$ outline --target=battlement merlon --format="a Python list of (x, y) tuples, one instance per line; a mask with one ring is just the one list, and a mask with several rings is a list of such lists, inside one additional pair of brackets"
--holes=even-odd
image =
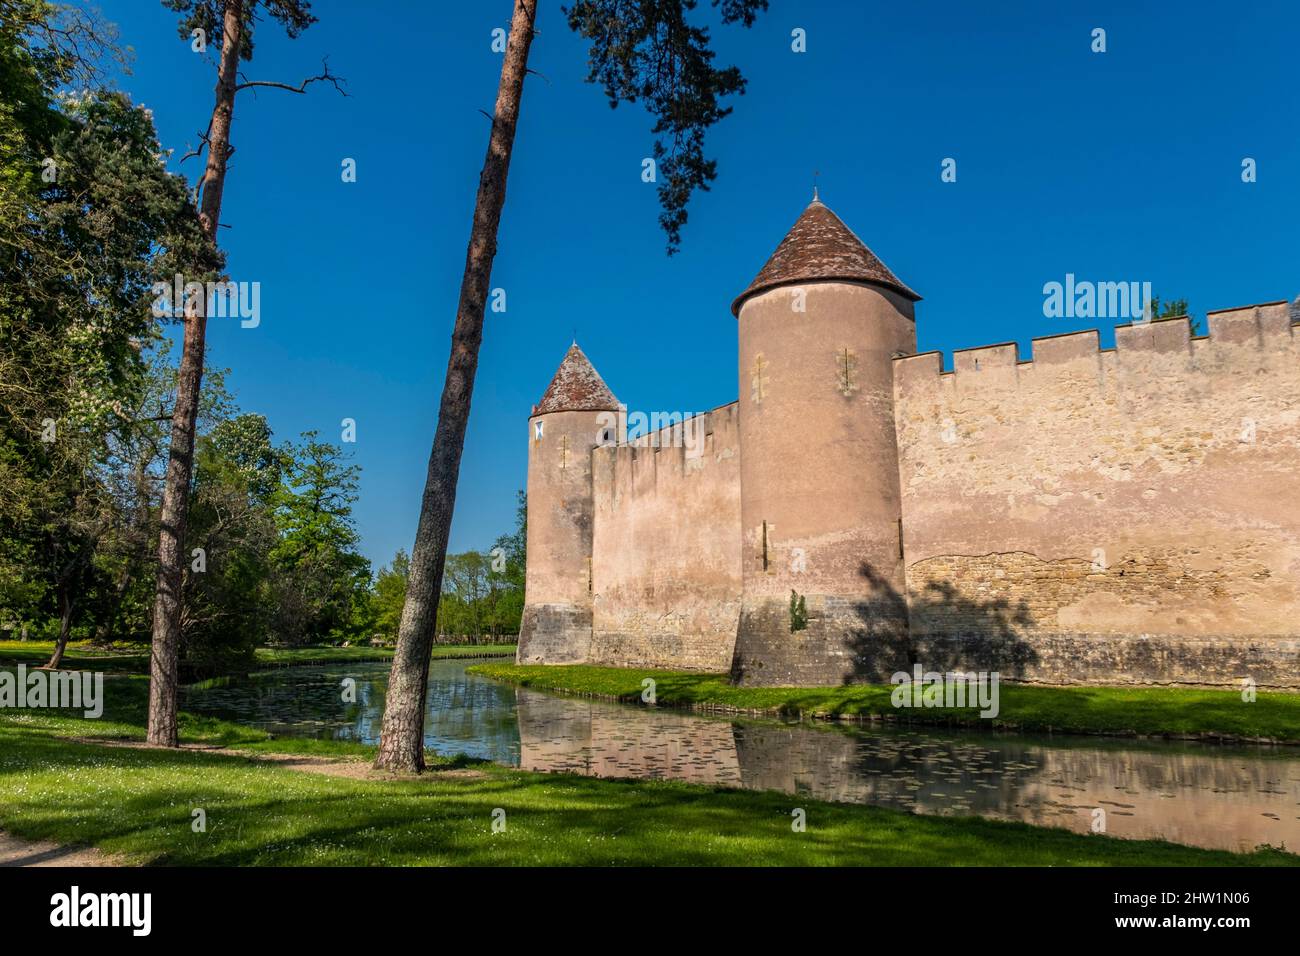
[(733, 401), (698, 414), (653, 412), (647, 416), (650, 423), (665, 421), (669, 422), (657, 429), (642, 433), (633, 438), (615, 443), (620, 447), (664, 448), (681, 447), (687, 436), (687, 429), (703, 429), (701, 435), (710, 435), (719, 430), (735, 429), (738, 401)]
[(1254, 347), (1262, 351), (1287, 351), (1300, 339), (1286, 300), (1207, 312), (1208, 336), (1192, 337), (1188, 317), (1179, 317), (1126, 324), (1115, 327), (1115, 349), (1100, 349), (1099, 331), (1095, 329), (1033, 338), (1030, 359), (1022, 359), (1016, 342), (954, 350), (952, 371), (943, 371), (943, 352), (935, 351), (896, 357), (893, 361), (895, 388), (901, 394), (937, 386), (945, 379), (961, 388), (978, 383), (987, 386), (1014, 386), (1021, 376), (1062, 366), (1090, 363), (1102, 375), (1108, 356), (1117, 356), (1122, 365), (1124, 353), (1149, 353), (1181, 355), (1196, 363), (1211, 359), (1225, 348)]

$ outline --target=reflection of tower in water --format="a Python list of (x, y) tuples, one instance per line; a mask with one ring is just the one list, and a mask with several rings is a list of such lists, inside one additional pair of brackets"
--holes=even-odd
[(704, 719), (669, 711), (634, 709), (621, 705), (586, 700), (560, 699), (522, 689), (517, 691), (517, 707), (521, 744), (521, 768), (529, 770), (578, 773), (592, 776), (618, 778), (667, 779), (704, 784), (741, 787), (742, 781), (730, 722)]

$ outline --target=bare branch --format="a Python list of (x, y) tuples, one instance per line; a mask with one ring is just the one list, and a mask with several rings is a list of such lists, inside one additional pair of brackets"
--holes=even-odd
[(315, 82), (330, 82), (342, 96), (347, 97), (347, 93), (341, 84), (347, 81), (330, 72), (327, 57), (322, 61), (323, 68), (322, 73), (305, 79), (296, 87), (286, 83), (271, 81), (248, 81), (238, 84), (235, 88), (236, 92), (252, 88), (270, 88), (279, 89), (298, 94), (305, 94), (307, 86)]
[(180, 158), (180, 163), (192, 157), (197, 157), (201, 155), (205, 147), (210, 145), (209, 137), (211, 130), (211, 120), (206, 131), (198, 133), (200, 143), (198, 147), (190, 150)]

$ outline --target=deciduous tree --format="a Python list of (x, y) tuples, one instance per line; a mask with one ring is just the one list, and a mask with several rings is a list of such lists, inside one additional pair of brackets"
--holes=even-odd
[[(130, 425), (128, 414), (146, 379), (141, 353), (154, 331), (149, 309), (151, 282), (179, 262), (201, 262), (203, 243), (183, 181), (165, 171), (151, 117), (124, 95), (99, 88), (101, 65), (114, 57), (114, 31), (86, 12), (34, 0), (0, 0), (0, 75), (5, 95), (0, 104), (0, 339), (0, 596), (9, 612), (53, 611), (60, 622), (50, 666), (58, 666), (78, 612), (99, 568), (98, 548), (113, 522), (111, 493), (102, 480), (107, 441), (114, 432)], [(75, 96), (55, 92), (73, 82), (85, 85)]]

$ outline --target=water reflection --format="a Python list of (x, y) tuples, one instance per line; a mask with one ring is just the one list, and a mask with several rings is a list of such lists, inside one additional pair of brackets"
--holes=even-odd
[[(1131, 838), (1158, 837), (1193, 845), (1244, 851), (1265, 843), (1295, 850), (1300, 844), (1300, 756), (1293, 749), (1118, 741), (877, 727), (822, 727), (757, 720), (731, 720), (517, 690), (463, 673), (465, 662), (444, 661), (431, 663), (426, 745), (442, 753), (462, 752), (529, 769), (609, 777), (651, 778), (780, 791), (822, 800), (876, 804), (924, 814), (972, 814), (1089, 832), (1097, 810), (1104, 811), (1106, 833)], [(235, 687), (189, 692), (185, 707), (262, 727), (276, 734), (376, 741), (384, 702), (387, 665), (355, 665), (337, 668), (294, 668), (265, 675)], [(356, 703), (342, 703), (341, 682), (347, 676), (357, 681)]]
[[(238, 722), (281, 736), (307, 737), (377, 744), (381, 728), (389, 670), (387, 663), (330, 666), (292, 667), (261, 673), (227, 686), (182, 690), (182, 708)], [(425, 746), (440, 753), (459, 754), (515, 765), (519, 763), (519, 743), (513, 688), (465, 674), (466, 660), (431, 661), (424, 736)], [(344, 700), (344, 680), (355, 681), (355, 703)]]
[(662, 778), (780, 791), (828, 801), (877, 804), (923, 814), (979, 815), (1090, 832), (1097, 809), (1104, 812), (1105, 833), (1128, 838), (1159, 838), (1206, 847), (1245, 850), (1267, 843), (1294, 849), (1300, 845), (1300, 758), (1274, 748), (1233, 748), (1173, 743), (1156, 745), (876, 727), (828, 728), (758, 721), (728, 721), (577, 700), (560, 700), (520, 689), (517, 700), (523, 766), (535, 770), (565, 771), (612, 777)]

